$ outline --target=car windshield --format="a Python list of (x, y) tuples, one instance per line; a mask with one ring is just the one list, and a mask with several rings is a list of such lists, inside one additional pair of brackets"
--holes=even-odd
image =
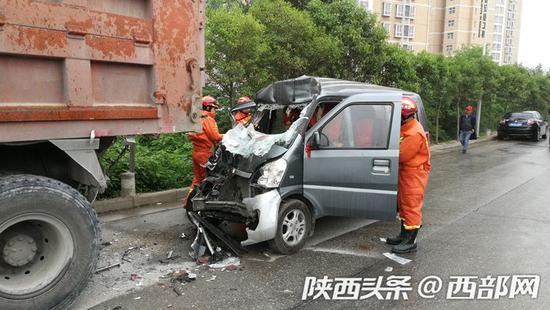
[(306, 105), (287, 106), (273, 105), (259, 106), (256, 112), (254, 118), (260, 120), (248, 126), (242, 124), (238, 124), (224, 135), (222, 143), (229, 152), (247, 157), (253, 155), (258, 156), (262, 156), (268, 153), (272, 146), (276, 144), (285, 148), (289, 147), (299, 134), (304, 132), (309, 121), (310, 110), (314, 104), (313, 102)]
[(503, 117), (506, 119), (526, 119), (533, 118), (535, 117), (533, 113), (508, 113)]

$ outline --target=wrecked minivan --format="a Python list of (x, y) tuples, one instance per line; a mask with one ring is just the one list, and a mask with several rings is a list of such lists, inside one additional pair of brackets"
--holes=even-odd
[(396, 215), (401, 100), (407, 96), (418, 103), (419, 111), (417, 118), (427, 130), (424, 108), (419, 95), (402, 90), (343, 80), (303, 76), (299, 78), (276, 82), (256, 93), (254, 119), (248, 127), (238, 124), (224, 135), (223, 140), (207, 164), (207, 178), (192, 192), (187, 211), (243, 245), (267, 241), (277, 251), (284, 254), (293, 253), (303, 247), (308, 236), (312, 235), (316, 219), (325, 216), (362, 217), (381, 220), (394, 220)]

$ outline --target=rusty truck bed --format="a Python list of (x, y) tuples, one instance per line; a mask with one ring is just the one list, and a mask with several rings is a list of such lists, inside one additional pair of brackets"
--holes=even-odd
[(204, 0), (58, 0), (54, 1), (0, 0), (0, 142), (4, 142), (159, 133), (167, 133), (197, 130), (199, 117), (198, 109), (202, 85), (204, 8)]

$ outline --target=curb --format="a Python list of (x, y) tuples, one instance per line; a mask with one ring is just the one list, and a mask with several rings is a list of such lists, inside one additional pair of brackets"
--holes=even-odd
[(97, 213), (103, 213), (130, 209), (157, 204), (158, 203), (169, 203), (184, 199), (188, 192), (188, 188), (182, 188), (180, 189), (175, 189), (158, 192), (146, 193), (141, 193), (131, 197), (124, 197), (109, 199), (94, 201), (93, 207)]
[[(461, 150), (462, 146), (458, 141), (453, 141), (453, 142), (434, 144), (430, 146), (430, 150), (432, 154), (432, 155), (448, 153), (449, 152)], [(491, 134), (493, 135), (483, 137), (479, 139), (470, 141), (470, 145), (474, 145), (485, 142), (489, 142), (495, 140), (496, 138), (496, 134)]]

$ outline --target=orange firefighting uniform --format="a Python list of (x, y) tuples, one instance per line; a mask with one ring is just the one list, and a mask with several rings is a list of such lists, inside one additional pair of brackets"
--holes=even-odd
[(206, 171), (204, 166), (212, 155), (214, 146), (222, 140), (223, 136), (219, 133), (215, 118), (215, 112), (202, 111), (202, 133), (190, 133), (189, 138), (193, 145), (192, 160), (193, 158), (193, 168), (194, 178), (191, 185), (191, 188), (201, 183), (206, 177)]
[(239, 111), (237, 112), (236, 112), (234, 117), (235, 117), (236, 122), (241, 124), (244, 126), (250, 125), (249, 124), (252, 118), (252, 113), (246, 113)]
[(422, 224), (422, 206), (425, 188), (428, 180), (429, 173), (431, 169), (429, 142), (422, 126), (416, 119), (412, 118), (404, 123), (401, 127), (399, 157), (398, 200), (398, 209), (400, 218), (404, 221), (404, 225), (407, 230), (419, 228)]

